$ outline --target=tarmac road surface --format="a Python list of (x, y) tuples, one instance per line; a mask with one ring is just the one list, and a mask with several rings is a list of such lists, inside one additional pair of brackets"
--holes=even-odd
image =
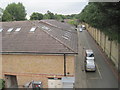
[[(105, 53), (102, 53), (100, 49), (97, 45), (93, 39), (87, 31), (88, 30), (84, 30), (81, 32), (78, 31), (78, 55), (76, 56), (75, 67), (75, 88), (118, 88), (118, 82), (117, 75), (111, 67), (111, 66), (108, 62), (104, 54)], [(87, 49), (92, 49), (94, 53), (95, 57), (95, 61), (97, 69), (96, 72), (85, 72), (84, 65), (84, 57), (85, 59), (84, 51)]]

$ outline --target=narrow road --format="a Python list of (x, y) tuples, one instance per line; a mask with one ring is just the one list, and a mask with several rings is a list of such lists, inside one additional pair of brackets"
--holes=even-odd
[[(79, 50), (78, 54), (79, 53), (77, 58), (76, 59), (76, 72), (75, 76), (76, 78), (75, 82), (78, 84), (75, 84), (75, 87), (80, 87), (78, 86), (82, 83), (81, 80), (84, 80), (83, 85), (84, 86), (87, 88), (118, 88), (118, 81), (116, 77), (114, 72), (112, 70), (110, 65), (107, 61), (107, 60), (101, 51), (98, 47), (94, 40), (93, 39), (85, 29), (83, 32), (78, 32), (78, 50), (79, 48), (78, 52)], [(96, 72), (87, 72), (83, 71), (84, 69), (84, 51), (87, 49), (92, 49), (94, 51), (95, 59), (96, 64), (97, 68)], [(85, 75), (83, 76), (81, 78), (81, 75)]]

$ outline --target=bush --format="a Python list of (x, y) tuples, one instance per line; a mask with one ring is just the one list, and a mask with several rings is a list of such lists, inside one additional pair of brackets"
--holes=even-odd
[(4, 88), (5, 86), (5, 81), (2, 79), (0, 79), (0, 90)]

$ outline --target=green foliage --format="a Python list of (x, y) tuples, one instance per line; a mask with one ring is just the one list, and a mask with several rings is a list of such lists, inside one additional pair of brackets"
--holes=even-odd
[(60, 14), (55, 14), (55, 19), (58, 20), (63, 21), (65, 18), (65, 16)]
[(68, 21), (68, 23), (77, 27), (78, 23), (79, 22), (75, 19), (72, 19)]
[(2, 21), (2, 18), (3, 10), (4, 9), (0, 8), (0, 21)]
[(75, 19), (76, 18), (76, 14), (71, 14), (73, 15), (65, 15), (66, 19)]
[(2, 21), (13, 21), (12, 15), (7, 12), (9, 11), (5, 10), (3, 16), (2, 17)]
[(44, 15), (44, 19), (55, 19), (55, 17), (53, 13), (48, 10), (46, 14)]
[(2, 15), (3, 21), (12, 21), (17, 20), (15, 21), (25, 20), (26, 14), (25, 8), (22, 3), (17, 3), (19, 4), (13, 3), (9, 4), (8, 5), (5, 9), (3, 13), (3, 17)]
[(2, 79), (0, 79), (0, 90), (4, 88), (5, 86), (5, 81)]
[(66, 18), (66, 16), (61, 14), (55, 14), (51, 12), (48, 10), (46, 14), (44, 14), (43, 19), (54, 19), (62, 21)]
[(30, 16), (30, 20), (39, 20), (43, 19), (43, 14), (35, 12)]
[(48, 9), (47, 14), (49, 15), (49, 19), (54, 19), (55, 18), (53, 13), (51, 13)]
[(43, 19), (50, 19), (50, 18), (48, 14), (44, 14)]
[(118, 38), (118, 34), (120, 31), (118, 31), (120, 28), (120, 15), (119, 17), (120, 13), (120, 7), (119, 3), (115, 2), (109, 3), (111, 2), (107, 3), (109, 2), (105, 3), (107, 2), (90, 2), (84, 9), (81, 13), (77, 15), (77, 19), (78, 17), (82, 22), (86, 22), (87, 23), (93, 27), (97, 28), (101, 30), (107, 35), (114, 40), (118, 40), (120, 43), (120, 40)]

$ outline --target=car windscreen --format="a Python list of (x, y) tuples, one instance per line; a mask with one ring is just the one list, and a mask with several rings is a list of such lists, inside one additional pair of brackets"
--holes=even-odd
[(94, 57), (94, 54), (92, 52), (91, 54), (87, 54), (87, 57)]

